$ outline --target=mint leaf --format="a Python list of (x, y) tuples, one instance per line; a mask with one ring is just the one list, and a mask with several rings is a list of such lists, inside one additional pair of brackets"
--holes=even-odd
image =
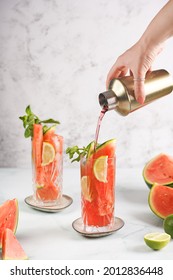
[(68, 147), (66, 150), (66, 154), (70, 155), (69, 156), (69, 159), (72, 159), (71, 162), (77, 161), (78, 163), (80, 160), (81, 156), (89, 157), (88, 156), (90, 150), (91, 144), (93, 142), (90, 143), (85, 147), (80, 148), (77, 146)]
[(43, 123), (49, 123), (60, 124), (60, 122), (53, 119), (49, 119), (41, 121)]
[(28, 105), (25, 110), (25, 111), (27, 115), (31, 115), (32, 113), (30, 106), (31, 105)]
[(34, 126), (31, 125), (27, 126), (27, 128), (25, 130), (24, 134), (25, 138), (28, 138), (33, 136), (33, 127)]
[[(52, 118), (44, 120), (40, 120), (39, 117), (34, 114), (31, 109), (30, 105), (28, 105), (25, 110), (26, 114), (27, 115), (21, 116), (19, 117), (20, 121), (21, 119), (23, 123), (23, 128), (24, 126), (25, 130), (24, 134), (25, 138), (32, 137), (33, 135), (33, 125), (36, 124), (52, 124), (56, 125), (61, 123), (60, 122), (53, 119)], [(43, 134), (49, 129), (51, 128), (46, 125), (44, 125), (43, 128)]]

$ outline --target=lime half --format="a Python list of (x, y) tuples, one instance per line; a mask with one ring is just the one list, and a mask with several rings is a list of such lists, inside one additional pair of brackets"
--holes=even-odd
[(98, 181), (106, 183), (107, 181), (107, 174), (108, 164), (107, 162), (108, 156), (103, 156), (99, 157), (99, 158), (95, 160), (94, 167), (93, 166), (94, 170), (94, 174)]
[(144, 240), (147, 245), (154, 250), (159, 250), (166, 246), (169, 242), (171, 238), (172, 237), (168, 234), (166, 233), (162, 233), (157, 232), (153, 233), (149, 233), (144, 236)]
[(54, 161), (55, 155), (55, 150), (53, 146), (52, 144), (51, 146), (51, 144), (47, 142), (43, 142), (42, 160), (42, 166), (48, 165), (50, 163)]

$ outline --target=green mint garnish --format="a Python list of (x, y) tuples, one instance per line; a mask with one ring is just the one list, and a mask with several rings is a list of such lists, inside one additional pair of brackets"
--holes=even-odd
[[(33, 135), (33, 124), (52, 124), (57, 125), (55, 124), (60, 124), (60, 122), (53, 119), (52, 118), (44, 120), (40, 120), (39, 117), (34, 114), (31, 109), (30, 105), (28, 105), (25, 110), (26, 114), (26, 115), (18, 117), (23, 121), (23, 126), (25, 129), (24, 135), (26, 138), (34, 136)], [(48, 125), (43, 125), (43, 135), (50, 127), (46, 126)]]
[(92, 147), (92, 144), (95, 142), (93, 142), (89, 143), (86, 147), (79, 148), (78, 146), (68, 147), (66, 150), (66, 154), (70, 155), (69, 156), (69, 159), (73, 159), (70, 161), (72, 162), (76, 161), (79, 162), (82, 155), (84, 157), (88, 157), (88, 156), (91, 151)]

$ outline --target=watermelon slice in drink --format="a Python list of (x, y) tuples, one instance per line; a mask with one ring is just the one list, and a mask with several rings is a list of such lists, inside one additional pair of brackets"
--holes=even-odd
[(37, 199), (44, 201), (42, 202), (47, 201), (45, 202), (50, 201), (55, 201), (57, 199), (60, 192), (60, 191), (57, 186), (50, 182), (48, 183), (50, 184), (47, 184), (43, 187), (37, 187), (36, 194)]
[(33, 130), (32, 147), (32, 158), (34, 169), (34, 176), (36, 181), (39, 185), (43, 185), (44, 183), (44, 178), (43, 169), (41, 165), (42, 159), (42, 154), (43, 136), (43, 129), (41, 124), (34, 124), (33, 126)]

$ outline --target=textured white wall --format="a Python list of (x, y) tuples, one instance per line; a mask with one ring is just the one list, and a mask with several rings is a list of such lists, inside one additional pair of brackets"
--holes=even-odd
[[(166, 2), (162, 0), (141, 0), (137, 1), (127, 0), (22, 0), (0, 0), (0, 167), (12, 166), (26, 167), (30, 166), (30, 141), (24, 138), (22, 124), (18, 117), (24, 114), (25, 107), (30, 104), (34, 112), (43, 118), (52, 117), (61, 121), (58, 131), (65, 139), (65, 148), (70, 145), (84, 145), (93, 140), (97, 120), (100, 110), (98, 102), (98, 93), (105, 90), (105, 82), (107, 73), (117, 57), (137, 40), (153, 17)], [(163, 152), (173, 153), (173, 118), (171, 114), (173, 106), (173, 94), (160, 100), (126, 117), (122, 117), (113, 112), (108, 112), (103, 120), (100, 135), (100, 142), (115, 137), (117, 138), (117, 166), (122, 167), (128, 167), (143, 166), (146, 161), (156, 154)], [(173, 74), (172, 39), (166, 45), (165, 49), (160, 55), (155, 63), (154, 68), (165, 68)], [(64, 165), (69, 166), (70, 162), (64, 153)]]

